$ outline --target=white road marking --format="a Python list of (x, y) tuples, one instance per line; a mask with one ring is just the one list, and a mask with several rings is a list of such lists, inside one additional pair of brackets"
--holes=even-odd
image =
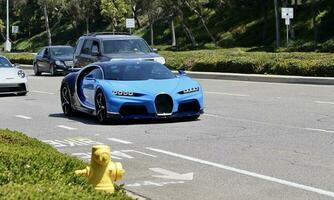
[(55, 93), (46, 92), (42, 91), (33, 90), (29, 92), (36, 93), (45, 94), (54, 95)]
[(127, 141), (115, 138), (107, 138), (108, 140), (120, 143), (125, 144), (134, 144), (131, 142)]
[(334, 102), (320, 101), (315, 101), (315, 103), (322, 104), (327, 104), (334, 105)]
[(75, 128), (63, 125), (58, 125), (57, 127), (69, 130), (77, 130), (77, 128)]
[(165, 169), (159, 168), (149, 168), (149, 170), (158, 173), (162, 175), (151, 175), (154, 177), (167, 179), (180, 180), (189, 180), (187, 181), (193, 180), (193, 176), (194, 174), (193, 172), (182, 174), (171, 171)]
[(252, 123), (264, 125), (269, 126), (277, 127), (281, 127), (293, 129), (296, 129), (310, 131), (324, 132), (329, 133), (334, 133), (334, 130), (328, 130), (313, 128), (303, 127), (289, 126), (291, 125), (278, 124), (267, 122), (258, 121), (245, 119), (241, 119), (229, 117), (219, 116), (221, 115), (211, 114), (206, 113), (202, 115), (216, 118), (221, 118), (227, 120), (238, 121)]
[(135, 150), (121, 150), (121, 152), (123, 152), (127, 153), (132, 152), (147, 156), (151, 157), (156, 158), (157, 156), (150, 154), (142, 152)]
[(212, 94), (225, 95), (229, 96), (233, 96), (246, 97), (250, 96), (251, 95), (243, 94), (238, 94), (230, 93), (216, 92), (212, 92), (208, 91), (203, 93)]
[(331, 197), (334, 197), (334, 192), (329, 191), (309, 186), (296, 183), (281, 179), (260, 174), (232, 167), (204, 160), (188, 156), (175, 153), (159, 149), (148, 147), (145, 148), (148, 149), (152, 151), (157, 152), (171, 156), (183, 159), (210, 166), (241, 174), (253, 177), (272, 182), (277, 183), (288, 186), (300, 189), (307, 191), (312, 192)]
[(21, 115), (15, 115), (15, 117), (29, 120), (33, 118), (27, 116)]

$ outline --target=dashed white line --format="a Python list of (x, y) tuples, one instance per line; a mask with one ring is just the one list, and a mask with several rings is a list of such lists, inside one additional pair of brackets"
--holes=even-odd
[(175, 153), (159, 149), (148, 147), (145, 148), (147, 149), (156, 152), (175, 157), (183, 159), (202, 164), (222, 169), (249, 176), (268, 181), (300, 189), (307, 191), (312, 192), (331, 197), (334, 197), (334, 192), (329, 191), (309, 186), (297, 183), (296, 183), (281, 179), (260, 174), (228, 166), (208, 161), (188, 156)]
[(125, 144), (134, 144), (131, 142), (127, 141), (115, 138), (107, 138), (108, 140), (120, 143)]
[(34, 90), (29, 92), (35, 93), (46, 94), (52, 95), (56, 94), (54, 93), (47, 92)]
[(63, 125), (58, 125), (57, 127), (69, 130), (77, 130), (77, 128), (75, 128)]
[(238, 94), (230, 93), (216, 92), (212, 92), (208, 91), (203, 93), (212, 94), (225, 95), (229, 96), (233, 96), (246, 97), (250, 96), (251, 95), (243, 94)]
[(15, 115), (15, 117), (24, 119), (29, 120), (33, 118), (27, 116), (21, 115)]
[(319, 129), (315, 128), (305, 128), (305, 130), (316, 131), (330, 133), (334, 133), (334, 131), (330, 130)]
[(315, 103), (322, 104), (327, 104), (334, 105), (334, 102), (320, 101), (315, 101)]

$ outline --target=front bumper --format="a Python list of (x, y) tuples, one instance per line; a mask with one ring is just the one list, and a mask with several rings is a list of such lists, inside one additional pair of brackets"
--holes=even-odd
[(1, 84), (0, 85), (0, 94), (15, 94), (24, 93), (28, 92), (26, 83), (3, 83)]

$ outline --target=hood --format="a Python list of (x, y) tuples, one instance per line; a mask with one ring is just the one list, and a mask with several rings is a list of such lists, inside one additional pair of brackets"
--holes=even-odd
[(73, 55), (71, 56), (66, 55), (64, 56), (53, 56), (53, 59), (63, 61), (69, 61), (73, 60)]
[(127, 53), (111, 54), (107, 54), (105, 55), (111, 59), (144, 59), (142, 60), (147, 59), (152, 59), (158, 57), (162, 57), (158, 54), (154, 53), (145, 53), (140, 52), (136, 53)]
[(198, 84), (197, 82), (187, 77), (176, 77), (172, 79), (158, 80), (156, 80), (152, 79), (139, 81), (123, 81), (107, 80), (108, 83), (111, 84), (113, 90), (131, 92), (139, 93), (144, 94), (156, 95), (162, 93), (172, 94), (179, 91), (193, 87), (197, 86)]
[(13, 78), (18, 78), (18, 74), (17, 74), (20, 69), (12, 67), (10, 68), (4, 68), (0, 67), (0, 79)]

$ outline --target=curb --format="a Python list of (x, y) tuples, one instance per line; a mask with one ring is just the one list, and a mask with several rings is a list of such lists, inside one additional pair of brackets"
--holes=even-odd
[(124, 189), (125, 193), (126, 191), (127, 196), (128, 196), (135, 199), (136, 200), (150, 200), (150, 199), (140, 195), (131, 191), (127, 189)]
[[(253, 74), (249, 74), (229, 73), (205, 72), (200, 72), (186, 71), (187, 75), (193, 78), (202, 79), (228, 80), (243, 81), (259, 82), (280, 83), (301, 84), (305, 84), (328, 85), (334, 85), (334, 78), (330, 77), (317, 77), (295, 76), (272, 75)], [(32, 65), (20, 65), (21, 70), (22, 69), (28, 69), (26, 70), (32, 69)], [(178, 73), (177, 71), (173, 71), (173, 73)]]

